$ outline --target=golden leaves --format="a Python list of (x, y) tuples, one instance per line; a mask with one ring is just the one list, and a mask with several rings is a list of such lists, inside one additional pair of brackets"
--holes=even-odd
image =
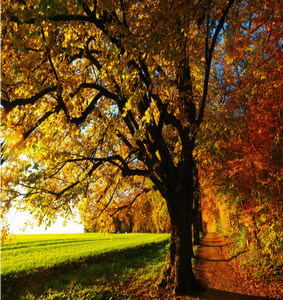
[(24, 131), (21, 129), (14, 131), (8, 129), (5, 131), (5, 135), (4, 137), (6, 144), (8, 148), (12, 149), (15, 147), (16, 147), (22, 143), (24, 139)]
[[(203, 57), (206, 33), (195, 29), (197, 19), (194, 15), (199, 5), (193, 1), (189, 3), (181, 1), (169, 2), (146, 1), (141, 3), (127, 2), (122, 8), (122, 1), (99, 1), (93, 13), (87, 11), (87, 0), (83, 6), (75, 2), (55, 2), (45, 7), (41, 3), (26, 1), (30, 15), (21, 16), (22, 4), (6, 2), (15, 16), (6, 24), (8, 33), (5, 41), (4, 84), (6, 101), (14, 102), (17, 98), (21, 104), (30, 99), (34, 99), (31, 106), (22, 105), (25, 116), (21, 127), (17, 125), (15, 130), (32, 131), (25, 145), (26, 157), (34, 169), (21, 173), (20, 166), (24, 166), (23, 160), (18, 160), (17, 180), (27, 186), (26, 208), (31, 207), (42, 222), (45, 214), (52, 219), (55, 213), (68, 215), (80, 201), (85, 218), (104, 213), (110, 215), (123, 206), (131, 205), (136, 197), (145, 197), (141, 192), (147, 186), (140, 177), (122, 178), (122, 170), (144, 170), (148, 167), (157, 172), (157, 166), (167, 153), (175, 167), (179, 166), (184, 152), (180, 132), (186, 127), (194, 126), (189, 121), (190, 106), (199, 110), (202, 97), (203, 75), (205, 64)], [(191, 66), (191, 72), (184, 81), (191, 93), (180, 91), (179, 79), (185, 62)], [(160, 134), (165, 144), (159, 145), (164, 151), (150, 150), (152, 144), (158, 140)], [(195, 132), (193, 127), (185, 138), (192, 140)], [(13, 119), (17, 120), (15, 107), (10, 113)], [(12, 52), (16, 52), (15, 63), (11, 66)], [(48, 93), (36, 98), (45, 89)], [(110, 227), (109, 219), (104, 226)], [(150, 162), (146, 168), (144, 161)], [(161, 120), (162, 113), (166, 116)]]

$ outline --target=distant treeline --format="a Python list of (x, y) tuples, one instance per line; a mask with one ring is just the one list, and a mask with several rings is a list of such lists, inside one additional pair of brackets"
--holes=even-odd
[[(134, 209), (128, 210), (123, 214), (118, 215), (112, 217), (112, 225), (109, 231), (115, 233), (119, 232), (136, 233), (170, 233), (171, 226), (169, 217), (167, 209), (165, 202), (163, 198), (155, 199), (157, 198), (148, 198), (147, 200), (139, 203), (137, 203), (139, 209)], [(85, 226), (84, 231), (87, 233), (103, 232), (105, 229), (100, 222), (94, 222), (89, 226)]]

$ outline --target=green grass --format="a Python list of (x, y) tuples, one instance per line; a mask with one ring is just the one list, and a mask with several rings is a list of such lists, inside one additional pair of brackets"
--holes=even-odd
[(1, 249), (1, 275), (15, 274), (22, 271), (26, 271), (41, 267), (50, 267), (63, 262), (77, 260), (81, 258), (85, 258), (100, 254), (143, 244), (168, 240), (169, 234), (115, 234), (106, 236), (98, 233), (91, 233), (87, 234), (52, 234), (30, 235), (18, 235), (9, 243), (4, 244)]
[[(168, 242), (163, 242), (146, 245), (142, 245), (129, 249), (124, 249), (90, 258), (58, 265), (54, 267), (28, 274), (19, 278), (13, 282), (13, 286), (22, 286), (21, 294), (16, 296), (19, 299), (120, 299), (139, 299), (134, 295), (145, 287), (152, 279), (160, 276), (164, 265), (164, 260), (166, 255)], [(159, 266), (158, 270), (156, 271), (157, 266)]]
[[(50, 267), (45, 267), (14, 273), (6, 274), (2, 276), (2, 282), (1, 299), (6, 300), (10, 299), (31, 300), (37, 299), (42, 300), (76, 299), (87, 300), (134, 299), (132, 300), (145, 299), (168, 299), (172, 300), (191, 299), (190, 297), (176, 297), (171, 291), (158, 289), (157, 284), (162, 274), (165, 260), (169, 245), (169, 235), (141, 234), (133, 234), (123, 235), (121, 234), (112, 240), (113, 245), (112, 249), (116, 248), (115, 243), (120, 244), (123, 240), (125, 245), (131, 245), (131, 248), (125, 248), (105, 253), (67, 261), (56, 264)], [(87, 234), (83, 236), (98, 242), (92, 246), (103, 244), (104, 235), (91, 235)], [(59, 234), (58, 239), (47, 237), (43, 239), (51, 248), (56, 240), (60, 241)], [(21, 243), (13, 241), (14, 248)], [(81, 245), (85, 244), (81, 236), (78, 242), (81, 241)], [(139, 245), (133, 246), (133, 240), (135, 240), (135, 244), (139, 243)], [(37, 244), (44, 244), (41, 239), (41, 242)], [(108, 241), (104, 244), (109, 244)]]

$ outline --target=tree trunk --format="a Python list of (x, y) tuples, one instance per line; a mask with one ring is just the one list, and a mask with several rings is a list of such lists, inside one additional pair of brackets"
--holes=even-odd
[(193, 173), (194, 177), (194, 196), (193, 215), (193, 223), (194, 245), (200, 245), (200, 240), (199, 236), (200, 228), (199, 209), (200, 193), (200, 187), (199, 182), (198, 169), (196, 164), (194, 164), (194, 169)]
[(202, 212), (200, 208), (199, 210), (199, 224), (200, 228), (199, 228), (201, 233), (204, 233), (203, 224), (202, 216)]
[(194, 245), (200, 245), (200, 240), (199, 236), (200, 230), (199, 226), (200, 222), (199, 217), (199, 199), (196, 197), (194, 200), (194, 215), (193, 224), (194, 232), (193, 230), (194, 236)]
[(177, 295), (187, 295), (194, 296), (204, 290), (201, 284), (196, 279), (193, 272), (191, 259), (192, 255), (192, 233), (191, 229), (193, 214), (192, 200), (185, 197), (180, 198), (180, 195), (175, 195), (174, 206), (172, 204), (168, 204), (169, 213), (171, 220), (171, 238), (162, 279), (160, 285), (162, 287), (167, 287), (174, 290)]

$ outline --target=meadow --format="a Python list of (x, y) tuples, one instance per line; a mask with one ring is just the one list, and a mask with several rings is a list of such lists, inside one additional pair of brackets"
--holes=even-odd
[(78, 300), (141, 299), (190, 299), (186, 297), (175, 297), (172, 292), (165, 290), (160, 291), (156, 285), (162, 274), (165, 260), (169, 245), (169, 234), (118, 234), (107, 236), (100, 234), (60, 234), (56, 235), (20, 235), (9, 244), (4, 245), (2, 251), (2, 278), (1, 299), (6, 300), (14, 299), (27, 300), (43, 300), (74, 299)]
[(116, 234), (106, 235), (98, 233), (83, 233), (81, 234), (50, 234), (18, 235), (9, 243), (5, 243), (1, 249), (1, 275), (14, 274), (22, 271), (26, 271), (41, 267), (50, 267), (62, 262), (71, 261), (121, 249), (154, 242), (164, 241), (169, 239), (169, 234), (142, 234), (138, 233), (124, 234)]

